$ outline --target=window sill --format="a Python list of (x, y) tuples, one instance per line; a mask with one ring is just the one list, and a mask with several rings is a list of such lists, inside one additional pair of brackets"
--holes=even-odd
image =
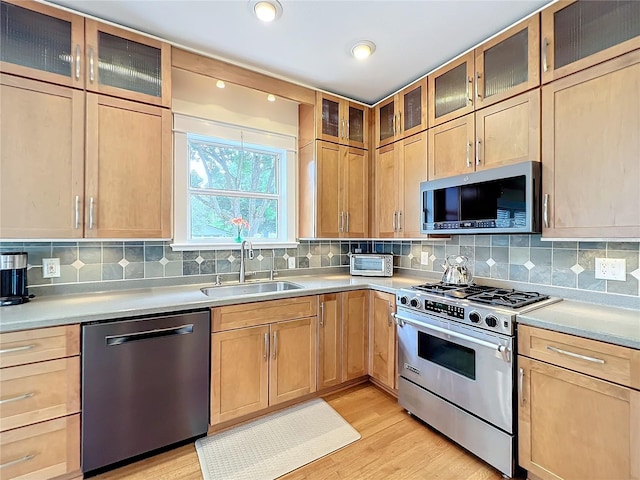
[[(227, 243), (217, 243), (213, 244), (209, 243), (196, 244), (194, 243), (186, 244), (176, 243), (170, 244), (173, 251), (192, 251), (215, 250), (229, 250), (240, 249), (240, 243), (234, 242)], [(251, 241), (252, 245), (252, 248), (259, 249), (297, 248), (300, 242), (281, 242), (277, 243), (273, 242), (269, 242)]]

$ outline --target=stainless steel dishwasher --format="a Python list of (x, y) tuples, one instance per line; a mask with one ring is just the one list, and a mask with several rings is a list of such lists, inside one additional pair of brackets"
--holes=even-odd
[(85, 473), (140, 454), (206, 433), (208, 424), (209, 401), (210, 343), (210, 315), (208, 311), (84, 325), (82, 332), (82, 469)]

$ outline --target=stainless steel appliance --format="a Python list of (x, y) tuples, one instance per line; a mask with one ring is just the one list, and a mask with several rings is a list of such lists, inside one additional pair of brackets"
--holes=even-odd
[(0, 306), (14, 305), (28, 302), (33, 296), (28, 294), (27, 279), (28, 254), (23, 252), (7, 252), (0, 254)]
[(539, 217), (540, 209), (540, 162), (523, 162), (517, 164), (504, 166), (462, 175), (428, 181), (420, 183), (421, 193), (421, 233), (453, 234), (458, 233), (531, 233), (540, 231)]
[(515, 326), (516, 315), (561, 300), (530, 292), (523, 292), (476, 285), (460, 286), (439, 283), (421, 285), (398, 291), (396, 320), (398, 336), (399, 403), (407, 410), (510, 477), (514, 474), (516, 449), (514, 407), (516, 396), (514, 392)]
[(210, 315), (208, 311), (121, 321), (83, 325), (82, 335), (82, 469), (85, 473), (140, 454), (206, 433), (208, 429), (210, 353)]
[(350, 261), (350, 271), (351, 275), (371, 276), (378, 276), (391, 277), (393, 274), (393, 255), (387, 254), (352, 254)]
[(444, 268), (444, 272), (441, 281), (446, 284), (453, 285), (467, 285), (471, 284), (472, 275), (468, 257), (461, 255), (449, 255), (441, 266)]

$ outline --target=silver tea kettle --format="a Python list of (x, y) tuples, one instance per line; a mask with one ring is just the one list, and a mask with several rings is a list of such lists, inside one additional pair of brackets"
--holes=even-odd
[(461, 255), (450, 255), (446, 257), (446, 261), (441, 265), (445, 270), (442, 277), (442, 282), (447, 284), (458, 285), (467, 285), (472, 283), (472, 274), (470, 270), (468, 257)]

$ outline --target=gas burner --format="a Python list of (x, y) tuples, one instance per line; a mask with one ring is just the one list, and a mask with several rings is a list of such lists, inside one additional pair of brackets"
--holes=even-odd
[(412, 288), (426, 292), (431, 293), (438, 294), (442, 294), (445, 292), (458, 289), (467, 285), (454, 285), (442, 283), (436, 283), (434, 284), (425, 284), (412, 287)]
[(458, 286), (458, 289), (448, 291), (443, 294), (447, 297), (458, 298), (467, 298), (473, 295), (489, 291), (495, 290), (495, 287), (484, 286), (478, 285), (470, 285), (466, 286)]
[(527, 292), (505, 289), (493, 289), (488, 291), (475, 294), (467, 297), (468, 300), (492, 305), (504, 306), (512, 308), (518, 308), (538, 302), (549, 298), (549, 297), (536, 292)]

